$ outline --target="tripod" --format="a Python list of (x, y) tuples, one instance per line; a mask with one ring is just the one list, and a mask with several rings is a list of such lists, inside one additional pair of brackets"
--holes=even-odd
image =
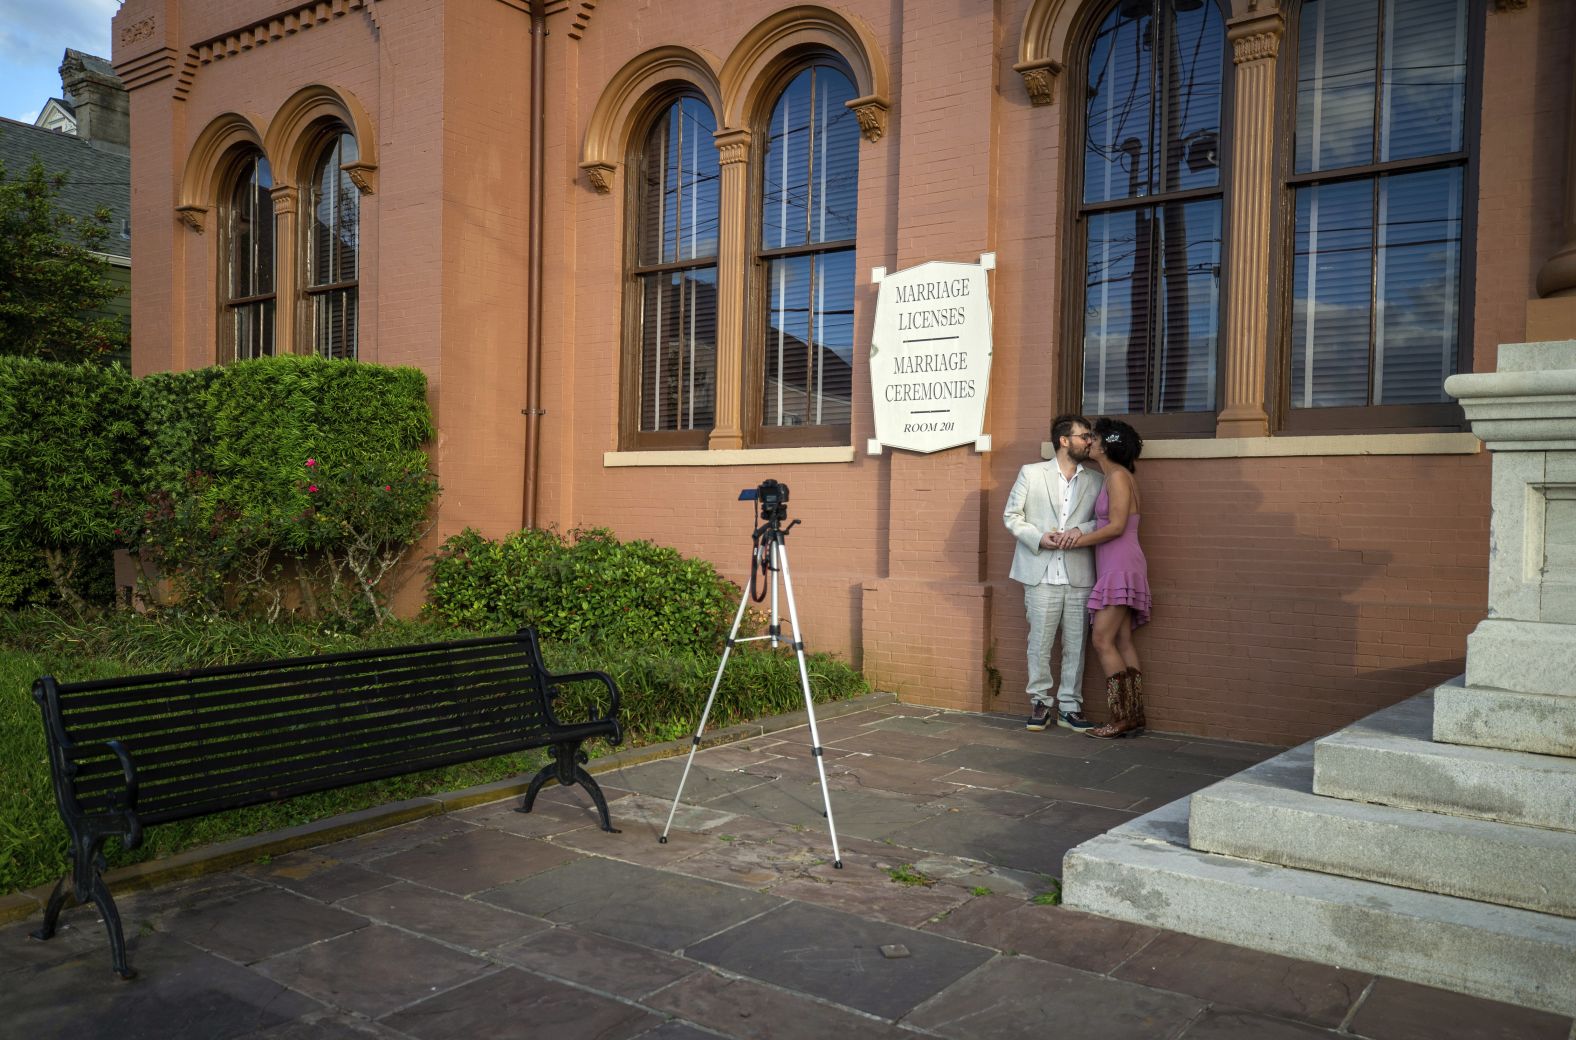
[[(779, 570), (786, 595), (798, 668), (811, 737), (812, 755), (815, 760), (834, 857), (833, 867), (840, 870), (843, 866), (838, 845), (808, 676), (804, 648), (793, 591), (785, 541), (790, 530), (800, 522), (796, 519), (784, 526), (782, 522), (784, 510), (764, 508), (765, 520), (753, 533), (751, 576), (741, 598), (710, 693), (706, 701), (664, 829), (658, 843), (665, 844), (691, 767), (732, 650), (739, 643), (770, 639), (774, 649), (783, 641), (778, 608)], [(771, 596), (771, 619), (766, 635), (739, 639), (738, 634), (744, 614), (755, 588), (757, 567), (769, 577)], [(755, 597), (758, 602), (765, 596), (763, 592)]]

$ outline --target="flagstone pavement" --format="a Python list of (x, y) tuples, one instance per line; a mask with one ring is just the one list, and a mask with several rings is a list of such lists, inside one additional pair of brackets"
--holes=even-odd
[(1239, 1040), (1499, 1040), (1576, 1040), (1571, 1019), (1081, 914), (1054, 904), (1062, 854), (1087, 838), (1271, 755), (1278, 748), (1166, 736), (1102, 743), (1063, 730), (1029, 733), (1018, 719), (880, 703), (820, 722), (842, 869), (836, 869), (805, 727), (698, 751), (668, 843), (658, 843), (685, 760), (669, 759), (600, 773), (619, 834), (601, 832), (581, 790), (551, 789), (524, 815), (515, 797), (118, 898), (138, 979), (124, 983), (111, 974), (103, 931), (91, 907), (70, 910), (55, 941), (29, 941), (36, 919), (0, 928), (0, 1036), (193, 1040), (229, 1038), (531, 1038), (809, 1040), (906, 1037)]

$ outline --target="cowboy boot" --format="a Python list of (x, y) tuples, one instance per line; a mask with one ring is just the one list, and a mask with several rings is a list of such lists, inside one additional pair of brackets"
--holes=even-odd
[(1126, 671), (1108, 676), (1106, 682), (1106, 691), (1110, 720), (1105, 725), (1084, 731), (1088, 736), (1109, 739), (1123, 737), (1132, 726), (1129, 711), (1128, 677)]
[(1139, 669), (1130, 667), (1127, 671), (1128, 681), (1132, 704), (1131, 713), (1140, 729), (1145, 728), (1147, 723), (1144, 707), (1143, 692), (1143, 674)]

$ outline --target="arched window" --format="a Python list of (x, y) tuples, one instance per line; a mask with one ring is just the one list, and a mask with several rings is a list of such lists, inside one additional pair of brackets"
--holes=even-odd
[(762, 444), (848, 443), (851, 410), (854, 324), (854, 249), (857, 225), (859, 128), (855, 114), (844, 105), (857, 95), (846, 74), (828, 65), (815, 65), (798, 72), (781, 91), (758, 138), (763, 141), (756, 272), (764, 279), (752, 361), (751, 386), (758, 387), (755, 441)]
[(272, 178), (268, 160), (254, 151), (238, 163), (223, 201), (221, 219), (223, 238), (221, 247), (220, 360), (245, 360), (275, 353), (274, 215), (271, 196)]
[(359, 191), (341, 167), (359, 158), (356, 140), (351, 134), (342, 131), (325, 142), (314, 165), (306, 202), (306, 236), (304, 289), (311, 330), (311, 350), (327, 358), (354, 359), (357, 355), (358, 254), (359, 238)]
[(1289, 424), (1316, 427), (1433, 425), (1460, 421), (1443, 392), (1443, 380), (1459, 368), (1462, 349), (1463, 228), (1470, 209), (1468, 133), (1470, 0), (1304, 0), (1296, 14), (1295, 139), (1288, 182), (1293, 197), (1288, 336)]
[(720, 177), (714, 113), (702, 98), (685, 95), (663, 107), (632, 158), (634, 230), (630, 266), (634, 326), (630, 392), (624, 398), (634, 402), (634, 441), (641, 446), (703, 446), (714, 421), (717, 391), (717, 310)]
[(1228, 52), (1224, 16), (1216, 0), (1120, 0), (1096, 26), (1087, 50), (1078, 216), (1080, 258), (1072, 342), (1082, 344), (1081, 367), (1068, 372), (1082, 384), (1081, 410), (1088, 414), (1146, 415), (1145, 432), (1189, 432), (1214, 429), (1221, 336), (1225, 158)]

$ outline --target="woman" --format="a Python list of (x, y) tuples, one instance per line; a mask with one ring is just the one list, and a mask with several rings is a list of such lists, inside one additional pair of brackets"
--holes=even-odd
[(1094, 423), (1092, 458), (1100, 464), (1106, 480), (1095, 504), (1097, 529), (1073, 542), (1080, 547), (1095, 547), (1097, 579), (1087, 604), (1092, 619), (1092, 640), (1107, 678), (1106, 687), (1111, 719), (1106, 725), (1085, 731), (1089, 736), (1106, 739), (1140, 735), (1145, 727), (1140, 666), (1131, 633), (1150, 619), (1151, 596), (1147, 578), (1147, 563), (1139, 542), (1140, 492), (1134, 475), (1143, 439), (1128, 423), (1103, 417)]

